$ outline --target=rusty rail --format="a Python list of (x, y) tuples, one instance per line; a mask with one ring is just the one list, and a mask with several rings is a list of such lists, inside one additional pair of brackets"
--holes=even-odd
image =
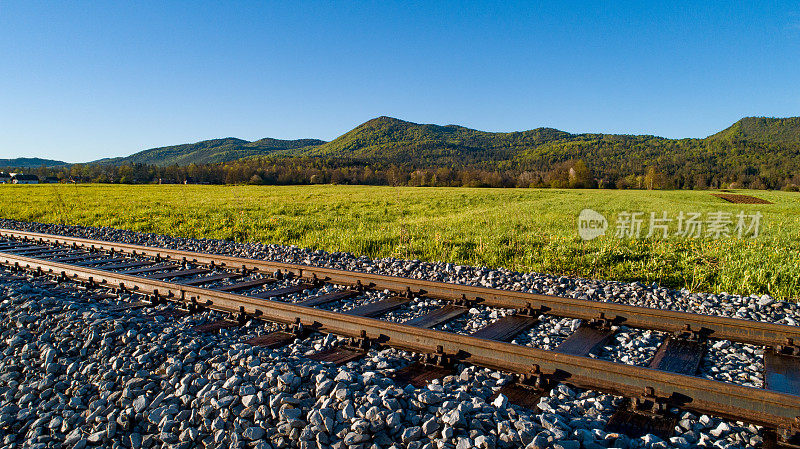
[[(649, 397), (669, 398), (671, 403), (688, 410), (755, 423), (772, 428), (792, 428), (800, 414), (800, 396), (721, 382), (690, 376), (495, 341), (328, 311), (283, 302), (267, 300), (153, 279), (4, 253), (0, 255), (0, 260), (4, 265), (56, 275), (66, 278), (116, 288), (123, 288), (187, 303), (195, 303), (224, 312), (245, 314), (260, 319), (287, 324), (299, 322), (306, 327), (347, 337), (364, 337), (378, 344), (424, 353), (443, 353), (469, 363), (521, 374), (541, 372), (557, 380), (579, 387), (599, 390), (629, 397), (639, 397), (646, 393)], [(342, 277), (342, 272), (333, 269), (331, 273)], [(147, 249), (158, 252), (165, 256), (165, 250)], [(212, 258), (219, 264), (218, 256), (202, 256)], [(112, 244), (120, 251), (124, 246)], [(135, 247), (137, 252), (142, 253), (142, 247)]]
[(690, 331), (701, 333), (706, 337), (728, 340), (763, 346), (792, 345), (800, 341), (800, 327), (643, 307), (546, 295), (375, 274), (220, 255), (216, 255), (162, 248), (19, 231), (0, 228), (0, 236), (20, 239), (28, 239), (55, 244), (64, 244), (140, 255), (165, 257), (208, 265), (224, 266), (273, 273), (279, 270), (307, 278), (316, 277), (327, 282), (351, 286), (357, 283), (377, 289), (387, 289), (397, 292), (423, 293), (427, 297), (455, 301), (464, 299), (490, 306), (517, 309), (531, 308), (539, 312), (555, 316), (589, 320), (603, 318), (615, 324), (622, 324), (632, 327), (672, 333)]

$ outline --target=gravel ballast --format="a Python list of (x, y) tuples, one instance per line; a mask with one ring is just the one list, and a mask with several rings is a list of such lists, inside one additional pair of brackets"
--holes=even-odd
[[(141, 310), (112, 313), (106, 310), (117, 298), (100, 298), (93, 292), (53, 287), (40, 278), (21, 277), (3, 269), (0, 273), (0, 317), (2, 324), (3, 358), (0, 362), (0, 433), (4, 447), (249, 447), (415, 448), (522, 447), (750, 447), (760, 444), (757, 427), (683, 412), (674, 437), (665, 442), (652, 435), (634, 439), (602, 431), (621, 399), (613, 396), (559, 386), (542, 399), (536, 411), (509, 405), (504, 397), (490, 398), (511, 376), (471, 366), (458, 366), (455, 374), (421, 389), (393, 383), (389, 375), (415, 357), (397, 350), (371, 351), (366, 358), (339, 368), (309, 360), (305, 355), (340, 343), (335, 337), (316, 334), (275, 351), (242, 344), (245, 339), (273, 329), (268, 323), (211, 334), (193, 331), (191, 327), (220, 317), (213, 311), (178, 319), (147, 318)], [(183, 239), (104, 228), (71, 227), (0, 220), (0, 227), (313, 265), (631, 304), (797, 325), (797, 306), (764, 296), (709, 295), (631, 284), (394, 259), (373, 260), (344, 253), (329, 253), (284, 246)], [(728, 342), (711, 342), (701, 375), (714, 379), (761, 386), (760, 348)], [(623, 328), (597, 357), (625, 363), (645, 365), (665, 335)], [(551, 317), (515, 339), (515, 343), (552, 349), (578, 324), (574, 321)], [(507, 314), (507, 310), (478, 307), (441, 329), (466, 334)], [(439, 303), (418, 297), (410, 304), (387, 315), (388, 319), (400, 322), (434, 309)], [(330, 306), (331, 310), (344, 310), (386, 297), (387, 292), (374, 292)]]

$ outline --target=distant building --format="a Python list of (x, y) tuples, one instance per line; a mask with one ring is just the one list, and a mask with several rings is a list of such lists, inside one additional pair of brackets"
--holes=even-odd
[(12, 173), (12, 183), (17, 184), (39, 184), (39, 178), (35, 175), (29, 175), (18, 173)]
[(7, 184), (11, 183), (11, 175), (5, 172), (0, 172), (0, 184)]

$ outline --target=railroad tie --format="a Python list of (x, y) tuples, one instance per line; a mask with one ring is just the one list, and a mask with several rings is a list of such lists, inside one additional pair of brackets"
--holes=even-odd
[(313, 307), (322, 305), (341, 300), (350, 298), (359, 294), (359, 292), (355, 290), (341, 290), (343, 291), (338, 291), (327, 293), (313, 297), (309, 299), (298, 302), (297, 304), (302, 306)]
[(29, 257), (40, 257), (44, 255), (63, 252), (66, 250), (60, 249), (54, 249), (51, 247), (40, 247), (42, 248), (15, 252), (14, 253), (18, 255), (23, 255)]
[(46, 254), (41, 254), (36, 257), (43, 259), (54, 259), (58, 257), (67, 257), (76, 255), (81, 253), (67, 249), (63, 249), (58, 251)]
[(257, 293), (250, 295), (250, 296), (261, 299), (268, 299), (287, 295), (301, 292), (305, 290), (315, 287), (311, 284), (307, 283), (301, 283), (296, 285), (292, 285), (287, 287), (275, 289)]
[(422, 328), (429, 329), (437, 326), (451, 320), (464, 314), (468, 311), (468, 308), (463, 306), (449, 304), (428, 313), (404, 322), (404, 324)]
[(365, 330), (360, 330), (360, 337), (351, 337), (346, 344), (335, 346), (307, 356), (306, 357), (315, 361), (332, 363), (338, 366), (345, 364), (351, 361), (359, 360), (365, 356), (372, 345), (372, 341), (369, 339)]
[[(429, 382), (435, 379), (439, 379), (455, 373), (450, 363), (415, 362), (393, 373), (393, 377), (397, 383), (407, 383), (419, 388), (423, 387)], [(533, 326), (538, 322), (538, 318), (520, 314), (505, 316), (471, 334), (474, 337), (498, 341), (509, 341), (517, 334)], [(463, 313), (461, 306), (446, 306), (439, 310), (448, 309), (433, 315), (429, 314), (423, 319), (415, 322), (427, 325), (451, 316), (457, 316)]]
[(580, 356), (587, 356), (598, 353), (606, 343), (610, 340), (614, 333), (609, 327), (599, 326), (594, 326), (583, 322), (575, 331), (555, 348), (556, 352)]
[(61, 258), (57, 258), (52, 261), (62, 263), (71, 263), (91, 259), (96, 259), (104, 255), (97, 254), (83, 253), (85, 254), (80, 254), (73, 256), (65, 257)]
[(195, 286), (210, 283), (216, 282), (222, 280), (236, 278), (244, 276), (244, 275), (240, 273), (230, 272), (224, 272), (213, 275), (189, 280), (182, 282), (182, 284), (190, 286)]
[(394, 296), (389, 298), (363, 305), (344, 312), (346, 314), (350, 315), (374, 318), (394, 310), (410, 302), (410, 298), (399, 296)]
[[(673, 433), (678, 417), (666, 411), (656, 411), (652, 410), (658, 405), (651, 400), (633, 401), (629, 404), (629, 408), (621, 408), (616, 411), (607, 424), (606, 431), (624, 433), (633, 437), (640, 437), (650, 433), (667, 440)], [(648, 367), (653, 369), (692, 376), (697, 374), (706, 351), (706, 342), (704, 338), (688, 338), (684, 336), (669, 336), (662, 342)]]
[(26, 247), (24, 248), (14, 248), (10, 249), (2, 250), (3, 252), (15, 255), (22, 256), (32, 257), (34, 256), (29, 256), (25, 253), (28, 251), (39, 251), (43, 249), (40, 247)]
[(422, 388), (434, 379), (440, 379), (454, 374), (453, 368), (449, 366), (441, 366), (419, 362), (415, 362), (394, 372), (392, 377), (397, 384), (410, 384), (418, 388)]
[(144, 301), (136, 301), (134, 302), (125, 303), (112, 306), (107, 308), (106, 311), (114, 313), (115, 312), (120, 312), (122, 311), (140, 309), (152, 305), (148, 302)]
[(651, 368), (666, 371), (689, 375), (696, 375), (698, 371), (706, 351), (706, 345), (705, 341), (696, 340), (673, 336), (669, 336), (661, 344), (649, 366)]
[(327, 362), (332, 363), (338, 366), (363, 358), (366, 354), (365, 350), (358, 349), (347, 346), (337, 346), (307, 356), (309, 359), (321, 362)]
[[(414, 362), (396, 371), (392, 376), (395, 382), (402, 384), (410, 384), (418, 388), (421, 388), (434, 379), (439, 379), (455, 373), (452, 367), (421, 362)], [(426, 314), (404, 322), (404, 324), (427, 329), (432, 328), (451, 320), (466, 313), (469, 308), (462, 306), (450, 304), (434, 310)]]
[(17, 253), (23, 251), (39, 249), (44, 248), (41, 246), (26, 244), (12, 244), (1, 248), (0, 249), (5, 252), (13, 253)]
[(289, 344), (299, 337), (297, 334), (291, 332), (281, 331), (276, 331), (251, 338), (245, 341), (245, 343), (255, 346), (271, 349), (275, 349)]
[(166, 308), (164, 309), (159, 309), (145, 315), (146, 317), (151, 318), (161, 317), (170, 318), (181, 318), (189, 315), (190, 312), (174, 308)]
[[(553, 351), (556, 352), (585, 357), (598, 352), (614, 334), (610, 327), (597, 325), (583, 321), (580, 326)], [(528, 408), (534, 408), (538, 403), (541, 397), (548, 393), (551, 388), (555, 387), (555, 383), (546, 381), (540, 372), (535, 375), (521, 376), (514, 382), (505, 385), (497, 392), (489, 398), (490, 401), (495, 399), (498, 395), (502, 394), (508, 399), (509, 403)]]
[(210, 272), (211, 270), (204, 268), (195, 268), (191, 269), (152, 274), (145, 276), (151, 279), (160, 280), (168, 279), (178, 277), (188, 276), (192, 275), (203, 274)]
[(122, 262), (126, 260), (124, 257), (113, 257), (109, 258), (99, 259), (88, 260), (80, 262), (75, 263), (75, 265), (82, 266), (90, 266), (102, 264), (109, 264), (118, 262)]
[[(394, 372), (392, 377), (398, 384), (410, 384), (418, 388), (421, 388), (434, 379), (439, 379), (455, 373), (451, 366), (432, 364), (421, 362), (414, 362)], [(463, 306), (449, 304), (428, 313), (402, 323), (404, 324), (422, 328), (429, 329), (444, 323), (464, 314), (468, 311), (468, 308)]]
[[(764, 389), (795, 395), (800, 395), (800, 347), (796, 346), (791, 339), (787, 345), (779, 345), (773, 348), (768, 346), (764, 352)], [(785, 429), (767, 429), (764, 434), (764, 449), (793, 448), (800, 447), (800, 436), (797, 428), (787, 428)]]
[(178, 265), (155, 265), (151, 264), (141, 268), (127, 270), (120, 272), (121, 274), (132, 275), (148, 273), (156, 271), (169, 270), (174, 270), (180, 268)]
[(252, 288), (259, 287), (266, 284), (270, 284), (276, 282), (277, 280), (273, 278), (258, 278), (260, 279), (255, 279), (231, 284), (214, 288), (214, 290), (225, 292), (236, 292)]
[[(278, 301), (254, 301), (254, 297), (228, 292), (224, 288), (187, 287), (180, 282), (157, 280), (202, 273), (186, 269), (187, 261), (206, 274), (217, 266), (242, 267), (242, 272), (270, 273), (280, 271), (318, 285), (314, 278), (352, 287), (363, 286), (375, 290), (387, 289), (398, 294), (410, 291), (445, 301), (474, 300), (483, 306), (522, 310), (538, 310), (557, 317), (584, 319), (598, 314), (633, 328), (675, 333), (688, 327), (705, 330), (715, 338), (770, 348), (800, 340), (799, 327), (764, 322), (554, 296), (319, 267), (95, 240), (0, 229), (0, 235), (37, 243), (5, 243), (14, 248), (4, 252), (0, 262), (13, 269), (64, 277), (93, 287), (122, 285), (175, 302), (185, 302), (183, 291), (196, 289), (205, 302), (193, 311), (206, 307), (226, 313), (246, 313), (253, 318), (287, 324), (299, 318), (319, 329), (349, 338), (361, 336), (360, 344), (335, 348), (310, 357), (341, 364), (363, 356), (369, 345), (367, 334), (384, 345), (426, 354), (428, 368), (422, 372), (409, 368), (406, 378), (412, 382), (429, 380), (429, 376), (442, 376), (429, 366), (445, 367), (446, 363), (430, 362), (431, 353), (450, 363), (456, 355), (463, 362), (514, 373), (526, 379), (529, 390), (545, 391), (559, 380), (577, 388), (602, 391), (644, 401), (652, 399), (660, 405), (677, 406), (684, 410), (738, 419), (776, 430), (791, 432), (797, 429), (800, 404), (797, 352), (779, 349), (765, 354), (765, 387), (757, 388), (708, 379), (692, 378), (684, 374), (696, 370), (700, 350), (677, 340), (664, 341), (650, 367), (641, 367), (586, 357), (602, 345), (603, 336), (594, 331), (579, 330), (555, 350), (549, 351), (506, 343), (520, 328), (493, 323), (470, 337), (431, 329), (463, 312), (463, 308), (445, 308), (402, 324)], [(152, 257), (154, 265), (166, 260), (183, 260), (183, 271), (156, 274), (152, 277), (133, 276), (130, 272), (148, 273), (180, 268), (163, 266), (147, 266), (124, 273), (108, 271), (108, 267), (85, 267), (73, 262), (91, 260), (87, 265), (94, 265), (123, 254), (127, 257)], [(40, 244), (56, 244), (72, 253), (48, 260), (10, 253), (15, 251), (38, 250)], [(149, 315), (180, 316), (190, 312), (178, 309), (166, 309)], [(292, 338), (276, 334), (263, 340), (264, 345)], [(288, 294), (285, 288), (260, 293), (273, 298), (276, 292)], [(528, 391), (523, 391), (527, 398), (535, 397)], [(668, 398), (677, 398), (679, 403), (670, 403)], [(85, 254), (74, 254), (82, 247)]]
[(129, 262), (117, 264), (105, 265), (99, 268), (106, 270), (126, 269), (152, 265), (152, 261), (133, 261)]
[(217, 332), (223, 329), (226, 329), (234, 327), (238, 327), (241, 325), (239, 323), (228, 320), (223, 319), (195, 326), (191, 329), (198, 332), (211, 333)]
[(518, 314), (520, 315), (509, 315), (501, 318), (471, 334), (474, 337), (498, 341), (511, 341), (513, 337), (538, 323), (538, 318), (532, 316)]

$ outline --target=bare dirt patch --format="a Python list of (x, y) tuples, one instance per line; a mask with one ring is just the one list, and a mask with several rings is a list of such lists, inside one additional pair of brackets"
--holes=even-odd
[(711, 195), (732, 203), (745, 204), (773, 204), (772, 202), (759, 198), (747, 195), (733, 194), (721, 194), (713, 193)]

